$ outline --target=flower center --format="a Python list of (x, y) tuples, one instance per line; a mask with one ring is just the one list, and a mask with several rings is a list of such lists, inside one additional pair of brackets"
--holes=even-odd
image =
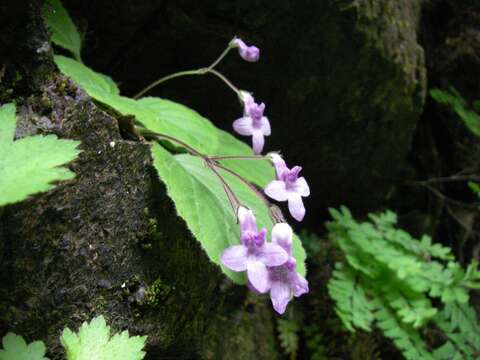
[(253, 125), (257, 127), (261, 125), (261, 122), (266, 104), (262, 103), (259, 105), (255, 103), (254, 103), (250, 105), (249, 110), (249, 114), (250, 116), (253, 120)]
[(274, 267), (270, 267), (269, 270), (270, 281), (283, 281), (287, 278), (288, 274), (289, 271), (285, 265), (281, 265), (281, 266)]
[(285, 171), (283, 175), (283, 179), (282, 179), (286, 184), (286, 186), (288, 190), (292, 190), (298, 178), (298, 175), (302, 168), (300, 166), (296, 166), (290, 170)]

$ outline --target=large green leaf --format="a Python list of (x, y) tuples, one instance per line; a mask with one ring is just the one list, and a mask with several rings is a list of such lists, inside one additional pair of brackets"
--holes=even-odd
[[(229, 133), (216, 128), (211, 122), (196, 112), (183, 105), (164, 99), (153, 97), (146, 97), (137, 101), (140, 103), (146, 105), (155, 111), (157, 117), (141, 122), (145, 127), (156, 132), (161, 132), (162, 124), (168, 123), (168, 127), (172, 129), (172, 135), (185, 132), (191, 139), (185, 140), (188, 144), (196, 144), (195, 149), (205, 154), (210, 155), (236, 156), (241, 155), (254, 155), (251, 147), (237, 139)], [(264, 188), (274, 177), (274, 170), (267, 160), (228, 159), (219, 161), (224, 165), (230, 169), (235, 171), (246, 179)]]
[(208, 154), (214, 153), (219, 146), (219, 142), (218, 129), (209, 121), (194, 111), (185, 106), (175, 102), (155, 97), (146, 97), (138, 100), (137, 102), (147, 108), (152, 110), (153, 116), (140, 121), (148, 129), (157, 132), (165, 133), (165, 128), (168, 128), (169, 134), (178, 137), (178, 134), (182, 134), (182, 140), (197, 150), (203, 153)]
[[(186, 143), (198, 151), (208, 155), (253, 155), (251, 148), (228, 133), (217, 128), (208, 120), (196, 112), (182, 105), (165, 99), (150, 97), (143, 98), (137, 101), (120, 95), (112, 89), (102, 76), (79, 62), (62, 56), (55, 56), (55, 61), (62, 72), (78, 83), (90, 96), (114, 109), (123, 115), (134, 115), (139, 122), (148, 129), (155, 132), (172, 136)], [(235, 171), (250, 181), (262, 187), (274, 178), (273, 167), (265, 160), (222, 160), (221, 162), (230, 169)]]
[[(116, 95), (120, 92), (111, 79), (102, 74), (96, 72), (76, 60), (60, 55), (55, 55), (54, 59), (61, 72), (70, 77), (89, 93), (89, 95), (98, 100), (107, 103), (113, 101), (106, 95)], [(116, 97), (112, 97), (113, 100)]]
[[(275, 172), (273, 166), (266, 160), (227, 159), (229, 160), (221, 160), (220, 163), (230, 169), (233, 170), (249, 181), (263, 188), (271, 181), (275, 178)], [(219, 146), (213, 154), (218, 155), (238, 156), (239, 155), (253, 155), (253, 151), (251, 147), (235, 138), (234, 136), (227, 132), (219, 130)]]
[(144, 358), (145, 354), (142, 350), (145, 344), (146, 336), (136, 336), (130, 337), (127, 330), (110, 338), (110, 329), (102, 315), (93, 319), (90, 323), (84, 322), (79, 330), (78, 334), (74, 333), (68, 328), (64, 330), (60, 340), (66, 351), (68, 360), (140, 360)]
[(44, 6), (44, 16), (48, 26), (52, 32), (52, 41), (56, 44), (72, 52), (76, 59), (80, 60), (81, 42), (80, 36), (73, 22), (69, 16), (68, 13), (59, 0), (47, 0)]
[(13, 142), (16, 122), (15, 107), (12, 103), (0, 107), (0, 206), (24, 200), (29, 195), (49, 190), (54, 187), (53, 182), (74, 178), (74, 173), (67, 169), (58, 167), (75, 159), (79, 152), (76, 148), (80, 142), (69, 140), (59, 140), (55, 135), (41, 136), (42, 135), (27, 137)]
[[(166, 184), (168, 193), (174, 202), (178, 213), (185, 221), (190, 230), (205, 250), (211, 261), (221, 266), (220, 257), (225, 248), (239, 243), (240, 230), (228, 199), (218, 178), (204, 164), (201, 158), (185, 154), (173, 156), (158, 144), (154, 144), (152, 150), (154, 165), (157, 170), (162, 181)], [(265, 227), (270, 231), (274, 224), (268, 214), (268, 208), (254, 193), (250, 188), (236, 178), (227, 173), (219, 170), (242, 203), (253, 210), (259, 227)], [(298, 271), (305, 276), (305, 252), (299, 239), (295, 235), (293, 245), (293, 253), (298, 262)], [(235, 282), (241, 284), (246, 283), (244, 274), (232, 272), (222, 266), (222, 270)]]

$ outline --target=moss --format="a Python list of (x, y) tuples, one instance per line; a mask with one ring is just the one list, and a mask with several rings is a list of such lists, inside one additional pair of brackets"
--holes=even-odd
[(145, 305), (153, 307), (160, 305), (163, 298), (164, 299), (172, 293), (175, 289), (168, 285), (164, 284), (160, 278), (158, 278), (146, 289), (145, 296)]

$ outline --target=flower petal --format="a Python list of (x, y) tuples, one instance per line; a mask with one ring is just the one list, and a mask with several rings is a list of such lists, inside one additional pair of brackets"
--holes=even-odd
[(292, 217), (298, 221), (302, 221), (304, 217), (305, 213), (305, 209), (301, 196), (295, 192), (289, 192), (288, 195), (288, 207)]
[(270, 123), (267, 117), (263, 116), (261, 119), (260, 124), (260, 130), (262, 131), (263, 135), (267, 136), (271, 135), (271, 130)]
[(274, 180), (269, 183), (266, 187), (264, 191), (266, 195), (267, 195), (271, 198), (277, 201), (286, 201), (288, 198), (288, 193), (286, 189), (286, 186), (285, 182), (278, 180)]
[(282, 314), (284, 313), (289, 302), (293, 296), (292, 292), (288, 283), (281, 281), (276, 281), (271, 283), (270, 296), (272, 303), (273, 307), (277, 313)]
[(282, 247), (286, 251), (288, 255), (291, 255), (291, 251), (293, 232), (292, 228), (286, 223), (277, 223), (272, 229), (272, 242)]
[(308, 281), (298, 273), (294, 272), (292, 278), (293, 276), (293, 278), (290, 283), (292, 287), (293, 293), (295, 297), (299, 297), (304, 294), (308, 293), (309, 291)]
[(242, 233), (247, 231), (251, 231), (256, 233), (257, 231), (256, 219), (255, 218), (252, 211), (242, 206), (239, 206), (237, 216), (240, 224), (240, 228)]
[(288, 255), (286, 251), (280, 246), (276, 244), (270, 243), (266, 243), (258, 249), (257, 259), (263, 263), (268, 266), (279, 266), (285, 263), (288, 259)]
[(238, 119), (233, 122), (233, 127), (236, 132), (241, 135), (248, 136), (252, 135), (253, 131), (252, 119), (249, 117), (243, 117)]
[(264, 146), (264, 136), (261, 130), (259, 129), (253, 129), (252, 136), (252, 147), (254, 151), (255, 154), (261, 154), (262, 151)]
[(256, 290), (261, 293), (264, 293), (268, 291), (270, 287), (270, 283), (269, 276), (267, 268), (264, 263), (256, 260), (256, 258), (247, 258), (247, 271), (248, 279), (250, 283), (254, 288)]
[(301, 177), (297, 179), (293, 185), (294, 190), (300, 195), (304, 197), (306, 197), (310, 195), (310, 190), (308, 185), (304, 177)]
[(286, 173), (288, 173), (288, 169), (285, 162), (281, 156), (277, 153), (270, 153), (270, 157), (273, 163), (276, 170), (277, 179), (283, 179)]
[(221, 257), (221, 261), (223, 265), (232, 270), (238, 272), (247, 270), (247, 254), (248, 248), (242, 245), (235, 245), (229, 247), (225, 249)]

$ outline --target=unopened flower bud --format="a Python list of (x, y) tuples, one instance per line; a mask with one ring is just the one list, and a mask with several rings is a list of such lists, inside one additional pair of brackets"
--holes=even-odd
[(255, 62), (259, 60), (260, 53), (260, 49), (255, 46), (248, 46), (239, 38), (235, 38), (232, 40), (232, 44), (236, 47), (237, 47), (239, 51), (239, 55), (245, 60), (251, 62)]

